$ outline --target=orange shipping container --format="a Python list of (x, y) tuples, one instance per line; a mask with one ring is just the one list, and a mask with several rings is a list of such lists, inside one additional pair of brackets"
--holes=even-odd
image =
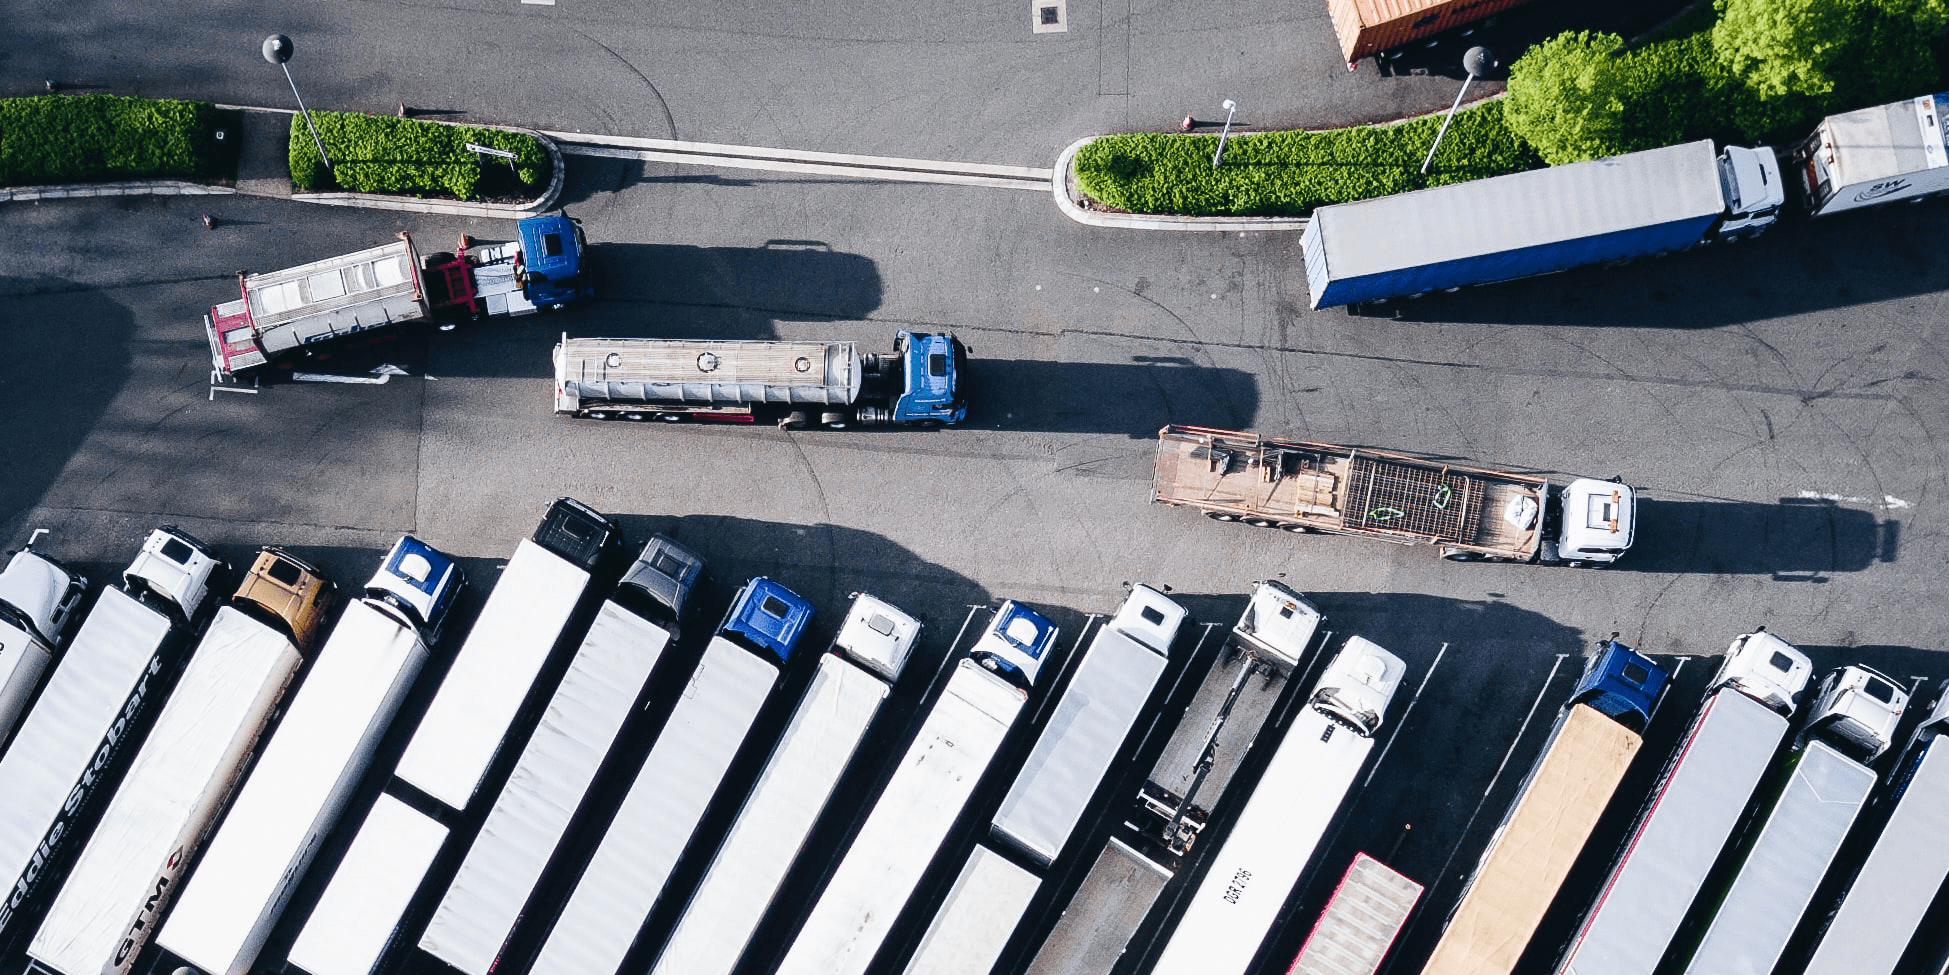
[(1362, 58), (1458, 27), (1524, 4), (1530, 0), (1327, 0), (1330, 16), (1350, 68)]

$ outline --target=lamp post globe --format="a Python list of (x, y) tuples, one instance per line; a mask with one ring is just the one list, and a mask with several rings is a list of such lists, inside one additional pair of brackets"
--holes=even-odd
[(1481, 46), (1473, 46), (1464, 53), (1462, 61), (1467, 74), (1473, 77), (1483, 77), (1497, 66), (1494, 53), (1488, 48)]
[(294, 52), (294, 44), (288, 36), (281, 34), (272, 34), (263, 41), (261, 48), (262, 55), (267, 62), (280, 65), (289, 61)]

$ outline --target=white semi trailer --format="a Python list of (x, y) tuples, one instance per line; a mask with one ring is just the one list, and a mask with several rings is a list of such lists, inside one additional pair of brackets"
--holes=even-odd
[(611, 975), (618, 970), (753, 724), (814, 615), (811, 604), (773, 580), (757, 576), (739, 591), (582, 873), (532, 966), (532, 975)]
[(1762, 789), (1757, 820), (1729, 855), (1737, 871), (1723, 890), (1706, 892), (1712, 905), (1699, 941), (1680, 950), (1687, 975), (1717, 975), (1724, 972), (1771, 972), (1782, 953), (1877, 779), (1867, 764), (1887, 749), (1908, 697), (1891, 679), (1856, 664), (1830, 673), (1821, 686), (1802, 742), (1789, 753), (1770, 788)]
[(784, 957), (779, 975), (861, 975), (872, 961), (1013, 724), (1058, 632), (1053, 623), (1012, 600), (1003, 607), (949, 680)]
[(1797, 698), (1810, 680), (1812, 666), (1805, 654), (1764, 630), (1736, 637), (1708, 689), (1706, 701), (1663, 771), (1623, 843), (1610, 872), (1557, 969), (1560, 975), (1652, 975), (1786, 734)]
[(1244, 975), (1349, 794), (1374, 745), (1388, 706), (1406, 671), (1402, 660), (1362, 637), (1353, 637), (1322, 673), (1305, 706), (1296, 714), (1223, 845), (1218, 849), (1152, 970), (1155, 975)]
[(922, 624), (915, 618), (869, 594), (856, 594), (846, 618), (782, 736), (655, 963), (651, 975), (729, 975), (804, 844), (910, 655)]
[[(289, 554), (270, 548), (259, 554), (237, 594), (215, 614), (151, 732), (47, 913), (27, 951), (37, 964), (61, 975), (129, 972), (172, 899), (187, 863), (193, 860), (239, 783), (276, 708), (294, 682), (314, 628), (331, 599), (332, 587), (316, 569)], [(256, 602), (250, 595), (267, 591), (301, 590), (308, 597), (301, 602), (277, 601), (275, 607)]]
[(394, 945), (399, 922), (446, 838), (446, 827), (388, 794), (381, 794), (356, 834), (290, 950), (286, 967), (312, 975), (373, 975)]
[(252, 970), (270, 932), (309, 867), (319, 844), (337, 821), (367, 771), (374, 752), (429, 654), (429, 644), (442, 626), (462, 585), (462, 574), (452, 560), (411, 536), (400, 538), (360, 597), (345, 609), (192, 874), (156, 939), (163, 948), (208, 975), (243, 975)]
[(199, 540), (166, 526), (151, 532), (123, 577), (123, 586), (103, 591), (0, 762), (0, 875), (8, 885), (0, 909), (0, 938), (9, 938), (38, 921), (37, 909), (88, 834), (82, 828), (109, 793), (179, 673), (188, 639), (203, 619), (211, 576), (223, 565)]
[(562, 680), (419, 941), (418, 947), (467, 975), (490, 975), (538, 882), (641, 695), (654, 667), (676, 637), (703, 569), (702, 558), (660, 534), (650, 540), (613, 595), (602, 606)]
[(86, 592), (87, 579), (32, 549), (31, 544), (10, 554), (5, 570), (0, 570), (0, 755), (4, 750), (53, 659)]

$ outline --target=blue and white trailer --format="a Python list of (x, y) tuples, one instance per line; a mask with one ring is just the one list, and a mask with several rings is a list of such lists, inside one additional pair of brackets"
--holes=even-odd
[(534, 975), (613, 975), (621, 965), (741, 746), (814, 616), (811, 604), (774, 580), (756, 576), (738, 592), (581, 875), (529, 971)]
[(654, 964), (651, 975), (728, 975), (786, 877), (833, 792), (908, 659), (922, 626), (917, 619), (873, 596), (857, 593), (830, 651), (819, 660), (816, 673), (734, 823)]
[(1378, 301), (1550, 273), (1581, 266), (1688, 249), (1703, 243), (1755, 235), (1773, 223), (1786, 198), (1779, 165), (1770, 149), (1729, 146), (1716, 154), (1708, 140), (1317, 208), (1301, 238), (1313, 308)]
[(380, 741), (426, 661), (464, 582), (461, 570), (451, 559), (410, 535), (400, 537), (358, 599), (346, 607), (204, 853), (157, 936), (158, 943), (190, 966), (210, 975), (245, 975), (254, 968), (265, 942), (310, 865), (320, 843), (337, 822), (364, 777)]

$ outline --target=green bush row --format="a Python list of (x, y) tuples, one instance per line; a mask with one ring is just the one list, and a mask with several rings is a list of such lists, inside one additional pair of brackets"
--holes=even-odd
[(412, 119), (345, 113), (315, 112), (311, 114), (332, 164), (329, 173), (321, 162), (303, 115), (293, 115), (289, 145), (289, 161), (293, 183), (303, 191), (336, 187), (356, 192), (451, 196), (463, 200), (479, 199), (485, 187), (512, 186), (507, 160), (481, 155), (464, 148), (467, 142), (516, 153), (514, 168), (520, 191), (533, 195), (551, 175), (550, 159), (539, 141), (531, 135), (491, 128), (453, 125)]
[(1542, 161), (1505, 125), (1500, 98), (1457, 113), (1426, 177), (1418, 171), (1442, 121), (1437, 115), (1394, 124), (1313, 132), (1291, 131), (1233, 136), (1227, 143), (1221, 166), (1212, 166), (1218, 136), (1144, 133), (1107, 136), (1085, 145), (1075, 156), (1075, 171), (1083, 191), (1094, 200), (1120, 210), (1138, 213), (1191, 215), (1303, 215), (1320, 206), (1536, 168)]
[[(235, 146), (241, 112), (220, 110), (208, 103), (95, 94), (76, 96), (48, 95), (0, 100), (0, 185), (26, 185), (156, 178), (211, 180), (231, 175), (234, 168)], [(213, 137), (219, 127), (231, 133), (227, 145)]]

